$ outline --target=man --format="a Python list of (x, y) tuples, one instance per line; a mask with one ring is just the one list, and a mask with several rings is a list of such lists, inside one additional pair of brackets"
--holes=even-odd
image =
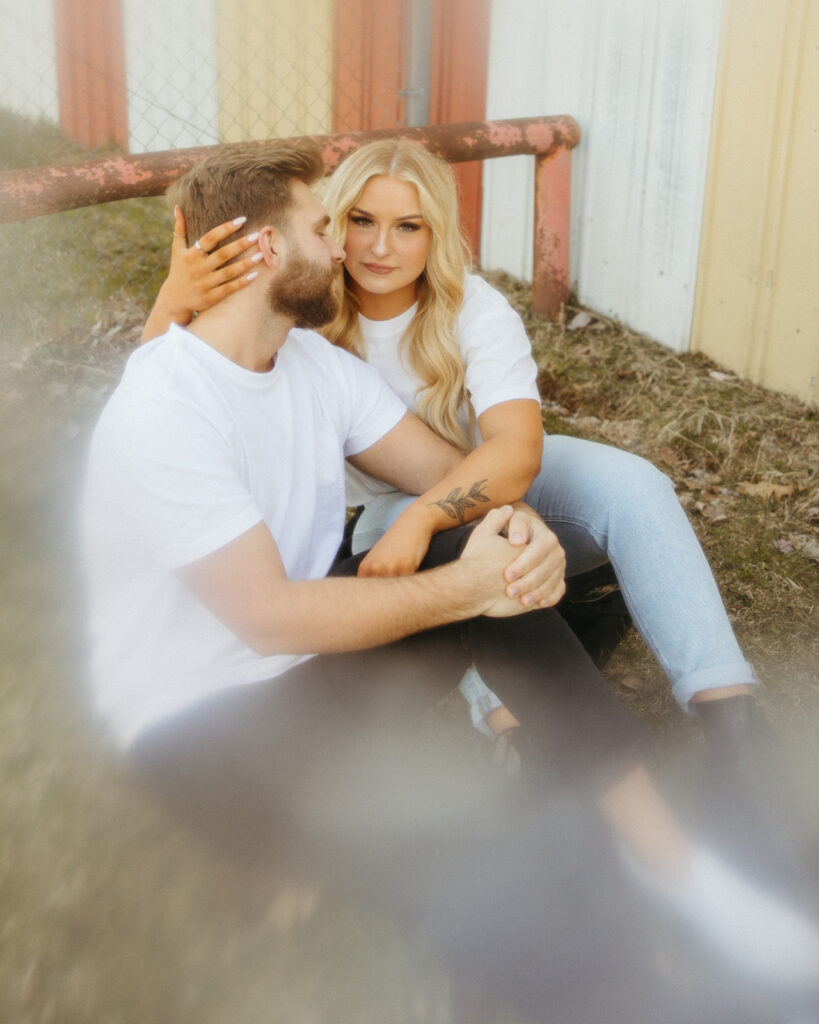
[[(747, 928), (719, 928), (709, 937), (738, 960), (808, 977), (814, 932), (779, 907), (760, 903), (720, 865), (694, 851), (640, 768), (644, 739), (635, 721), (606, 689), (558, 615), (528, 607), (553, 604), (562, 592), (562, 554), (550, 532), (524, 509), (493, 509), (474, 530), (437, 533), (422, 572), (394, 579), (327, 576), (341, 539), (344, 516), (344, 460), (410, 493), (431, 493), (462, 456), (428, 431), (381, 382), (375, 370), (310, 332), (334, 313), (333, 283), (344, 252), (327, 234), (328, 215), (308, 187), (324, 170), (316, 149), (282, 145), (271, 157), (251, 146), (214, 154), (197, 165), (173, 190), (193, 237), (243, 211), (259, 238), (259, 273), (252, 285), (135, 352), (98, 423), (90, 451), (84, 513), (93, 683), (98, 711), (140, 772), (174, 807), (203, 826), (216, 841), (265, 857), (273, 847), (288, 852), (422, 922), (455, 964), (478, 970), (494, 992), (513, 997), (526, 1012), (540, 1013), (554, 993), (555, 979), (577, 978), (582, 955), (592, 957), (597, 986), (572, 985), (570, 1020), (606, 1015), (608, 1020), (634, 1020), (635, 1000), (665, 1002), (661, 984), (611, 987), (623, 963), (600, 958), (600, 943), (634, 915), (621, 891), (578, 915), (574, 897), (589, 899), (585, 876), (576, 874), (562, 823), (550, 819), (553, 793), (543, 781), (513, 798), (497, 784), (478, 784), (420, 759), (408, 723), (454, 686), (471, 660), (530, 731), (533, 752), (526, 765), (538, 776), (548, 755), (573, 769), (637, 863), (663, 893), (693, 866), (695, 889), (683, 884), (684, 905), (696, 914), (714, 887), (734, 886), (728, 903), (773, 937), (760, 949), (746, 946)], [(500, 915), (511, 926), (500, 959), (492, 936)], [(631, 982), (646, 975), (646, 963), (635, 953)]]

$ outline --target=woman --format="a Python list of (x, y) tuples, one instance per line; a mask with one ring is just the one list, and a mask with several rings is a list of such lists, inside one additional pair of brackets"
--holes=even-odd
[[(485, 502), (487, 507), (524, 497), (553, 529), (565, 551), (568, 577), (611, 561), (635, 625), (671, 681), (676, 701), (701, 713), (716, 756), (732, 764), (731, 742), (741, 747), (760, 726), (757, 707), (749, 695), (756, 676), (739, 649), (709, 567), (669, 480), (646, 461), (611, 447), (576, 438), (542, 434), (535, 366), (522, 322), (500, 293), (468, 271), (468, 251), (459, 229), (456, 187), (449, 166), (416, 144), (396, 139), (372, 143), (351, 154), (332, 176), (325, 199), (335, 232), (346, 248), (343, 309), (325, 332), (329, 339), (376, 364), (392, 386), (439, 434), (469, 454), (450, 482), (450, 501), (433, 508), (420, 498), (390, 493), (377, 482), (350, 473), (350, 502), (366, 506), (355, 528), (353, 551), (372, 549), (360, 571), (372, 575), (412, 572), (419, 565), (434, 530), (462, 519), (462, 508)], [(147, 340), (165, 329), (169, 321), (186, 324), (194, 313), (253, 281), (255, 255), (235, 260), (256, 241), (252, 235), (210, 251), (237, 230), (241, 219), (217, 228), (186, 250), (183, 221), (177, 210), (172, 266), (142, 337)], [(485, 701), (488, 695), (478, 687), (472, 699)]]

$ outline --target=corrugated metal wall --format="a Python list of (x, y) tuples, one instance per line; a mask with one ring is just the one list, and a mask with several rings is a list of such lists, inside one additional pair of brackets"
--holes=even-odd
[[(513, 0), (495, 0), (491, 27), (488, 118), (567, 113), (578, 119), (584, 137), (573, 155), (572, 246), (571, 276), (583, 303), (622, 320), (679, 351), (688, 347), (694, 300), (701, 216), (720, 23), (720, 0)], [(485, 170), (483, 264), (531, 279), (532, 173), (529, 161), (491, 161)]]
[(812, 0), (786, 0), (774, 5), (765, 0), (726, 0), (722, 46), (700, 258), (700, 271), (692, 346), (746, 377), (816, 403), (819, 368), (819, 61), (819, 4)]
[(238, 6), (233, 0), (217, 0), (217, 35), (219, 51), (220, 140), (228, 142), (301, 134), (326, 133), (332, 131), (333, 0), (246, 0)]

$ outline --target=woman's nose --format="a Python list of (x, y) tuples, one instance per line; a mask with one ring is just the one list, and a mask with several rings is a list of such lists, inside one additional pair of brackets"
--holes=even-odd
[(379, 255), (385, 255), (389, 250), (389, 238), (388, 231), (386, 229), (378, 231), (373, 244), (373, 253)]

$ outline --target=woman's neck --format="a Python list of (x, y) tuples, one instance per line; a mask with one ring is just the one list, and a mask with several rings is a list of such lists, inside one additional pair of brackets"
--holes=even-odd
[(417, 300), (417, 289), (414, 285), (384, 294), (368, 292), (354, 286), (353, 291), (358, 301), (360, 313), (369, 320), (379, 321), (390, 320), (407, 311)]

